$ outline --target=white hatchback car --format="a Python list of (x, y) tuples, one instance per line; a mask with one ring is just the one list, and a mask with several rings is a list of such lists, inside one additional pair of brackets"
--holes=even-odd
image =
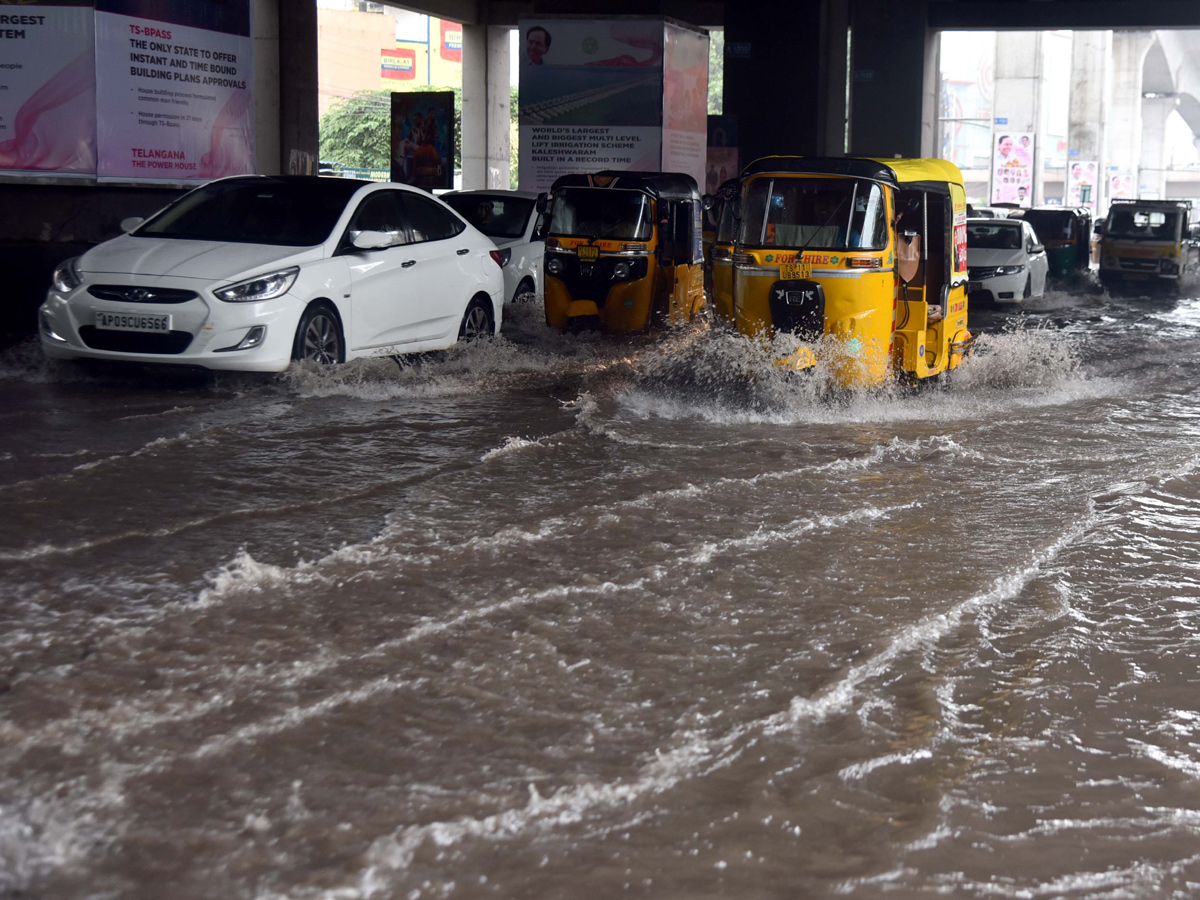
[(1044, 294), (1049, 267), (1046, 253), (1031, 225), (1019, 219), (1001, 218), (972, 218), (967, 220), (968, 293), (971, 298), (1003, 304), (1018, 303)]
[(502, 255), (506, 298), (510, 301), (523, 294), (531, 293), (540, 301), (543, 297), (543, 283), (544, 237), (539, 230), (541, 219), (538, 208), (539, 193), (492, 190), (475, 190), (443, 194), (441, 198), (478, 230), (492, 238)]
[(42, 347), (48, 356), (181, 364), (240, 371), (283, 371), (295, 358), (334, 364), (358, 357), (401, 354), (447, 348), (462, 339), (499, 332), (505, 295), (500, 255), (493, 243), (441, 202), (419, 190), (400, 185), (311, 176), (240, 176), (211, 182), (188, 193), (147, 220), (126, 220), (121, 226), (132, 230), (59, 265), (39, 314)]

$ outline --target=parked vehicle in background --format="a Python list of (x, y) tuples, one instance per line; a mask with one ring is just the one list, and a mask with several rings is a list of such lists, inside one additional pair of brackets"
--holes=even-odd
[(522, 295), (531, 294), (540, 300), (543, 296), (543, 265), (545, 244), (538, 205), (539, 195), (531, 192), (475, 190), (443, 193), (440, 197), (473, 226), (492, 240), (501, 252), (506, 300), (510, 302)]
[(996, 206), (974, 206), (969, 204), (967, 208), (968, 217), (973, 218), (1006, 218), (1013, 212), (1018, 211), (1014, 208)]
[(1090, 267), (1092, 230), (1092, 214), (1088, 207), (1071, 208), (1050, 206), (1042, 206), (1023, 211), (1016, 216), (1031, 225), (1046, 250), (1050, 276), (1065, 280), (1077, 279), (1088, 272)]
[(133, 219), (121, 223), (128, 232), (59, 265), (39, 314), (42, 346), (47, 356), (193, 365), (241, 371), (283, 371), (294, 359), (333, 364), (360, 357), (444, 349), (461, 340), (498, 331), (505, 297), (498, 248), (445, 204), (419, 190), (401, 185), (312, 176), (240, 176), (211, 182), (188, 193), (147, 220)]
[(551, 199), (553, 206), (546, 242), (545, 321), (555, 329), (590, 321), (611, 332), (637, 332), (653, 325), (679, 325), (689, 321), (705, 306), (701, 200), (695, 179), (686, 174), (627, 171), (605, 171), (590, 175), (565, 175), (554, 181)]
[(1046, 251), (1030, 224), (1020, 219), (999, 219), (976, 218), (967, 220), (968, 293), (972, 301), (1015, 304), (1044, 294), (1049, 268)]
[(1184, 200), (1118, 200), (1112, 202), (1104, 226), (1099, 249), (1101, 283), (1110, 288), (1126, 285), (1159, 285), (1177, 289), (1182, 276), (1196, 274), (1200, 266), (1200, 242), (1192, 235), (1192, 202)]
[(712, 231), (706, 251), (706, 289), (712, 303), (712, 311), (715, 321), (732, 325), (735, 321), (733, 305), (733, 255), (736, 233), (735, 213), (737, 205), (739, 187), (738, 180), (725, 181), (718, 189), (716, 193), (703, 198), (706, 206), (706, 217), (712, 221)]

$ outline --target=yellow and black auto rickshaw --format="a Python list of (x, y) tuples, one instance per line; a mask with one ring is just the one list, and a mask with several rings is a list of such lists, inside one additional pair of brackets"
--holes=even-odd
[(960, 170), (950, 162), (933, 159), (886, 159), (767, 157), (749, 164), (738, 177), (735, 242), (731, 249), (732, 276), (726, 289), (714, 275), (714, 307), (731, 309), (739, 333), (764, 336), (788, 331), (802, 339), (798, 349), (781, 362), (802, 371), (825, 361), (842, 387), (877, 386), (894, 374), (919, 381), (959, 367), (973, 340), (967, 324), (966, 200)]
[(702, 205), (696, 181), (686, 174), (606, 171), (591, 175), (567, 175), (555, 180), (550, 196), (552, 212), (545, 247), (545, 308), (547, 324), (562, 329), (573, 323), (594, 323), (612, 332), (637, 332), (653, 324), (686, 324), (705, 304), (702, 241)]

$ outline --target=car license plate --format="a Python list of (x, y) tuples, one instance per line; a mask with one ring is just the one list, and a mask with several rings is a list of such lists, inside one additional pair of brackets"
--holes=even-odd
[(804, 261), (792, 263), (780, 263), (780, 274), (781, 280), (806, 280), (811, 278), (812, 267), (810, 262)]
[(593, 246), (577, 246), (576, 252), (579, 259), (584, 260), (597, 260), (599, 256), (599, 247)]
[(168, 315), (150, 315), (138, 313), (119, 313), (96, 311), (95, 325), (97, 329), (106, 330), (158, 333), (170, 333), (172, 316)]

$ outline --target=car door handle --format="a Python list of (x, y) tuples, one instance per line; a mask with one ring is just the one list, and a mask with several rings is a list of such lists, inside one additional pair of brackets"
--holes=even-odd
[(415, 265), (417, 261), (414, 259), (410, 260), (407, 260), (401, 263), (402, 268), (407, 268), (411, 267)]
[(470, 252), (470, 248), (464, 248), (457, 251), (457, 255), (465, 255)]

